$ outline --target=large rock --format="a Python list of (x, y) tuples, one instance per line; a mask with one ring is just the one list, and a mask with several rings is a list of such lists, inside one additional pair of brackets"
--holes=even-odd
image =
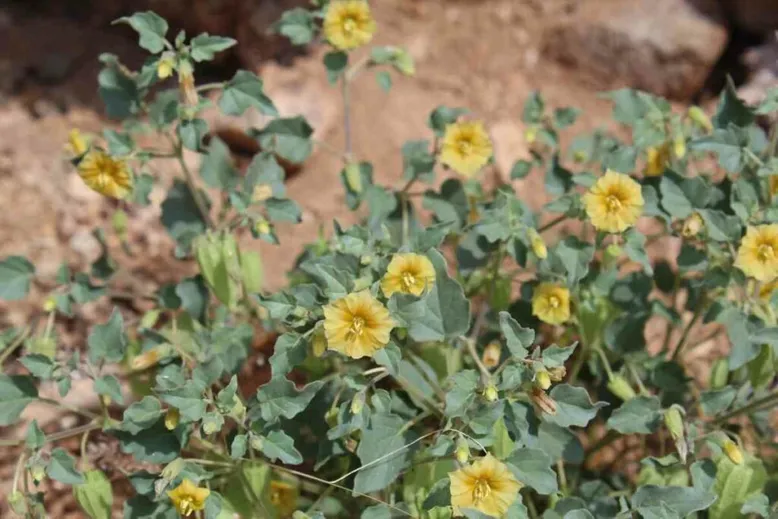
[(728, 18), (738, 27), (749, 32), (762, 34), (766, 34), (778, 29), (778, 2), (775, 0), (722, 0)]
[(601, 88), (609, 88), (625, 86), (638, 88), (676, 99), (689, 99), (699, 91), (726, 46), (728, 36), (726, 27), (720, 22), (721, 14), (714, 0), (692, 2), (681, 0), (579, 0), (559, 22), (549, 27), (544, 33), (543, 48), (545, 54), (592, 77)]

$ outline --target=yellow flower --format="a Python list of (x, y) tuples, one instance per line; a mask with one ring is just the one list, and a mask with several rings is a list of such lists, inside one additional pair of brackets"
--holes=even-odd
[(533, 315), (537, 316), (541, 321), (555, 325), (562, 324), (570, 318), (570, 294), (568, 289), (562, 286), (551, 283), (542, 283), (535, 288), (532, 300), (532, 309)]
[(394, 255), (381, 282), (381, 287), (385, 296), (389, 297), (396, 292), (407, 293), (419, 296), (426, 290), (431, 288), (435, 281), (435, 270), (430, 260), (425, 256), (413, 253), (403, 253)]
[(180, 421), (180, 411), (176, 408), (172, 407), (167, 410), (165, 415), (164, 422), (166, 429), (173, 431), (178, 425)]
[(126, 197), (132, 189), (132, 178), (125, 161), (116, 159), (101, 151), (96, 150), (87, 153), (78, 165), (78, 173), (86, 184), (93, 190), (106, 196), (121, 199)]
[(683, 224), (681, 232), (682, 236), (686, 238), (691, 238), (697, 235), (702, 229), (704, 225), (702, 218), (699, 213), (695, 212), (686, 219)]
[(778, 224), (768, 224), (770, 225), (749, 226), (738, 250), (735, 266), (741, 270), (748, 276), (752, 277), (761, 282), (769, 282), (778, 277)]
[(540, 259), (546, 259), (548, 254), (546, 245), (543, 239), (538, 232), (534, 229), (530, 228), (528, 232), (529, 237), (531, 246), (533, 253)]
[(447, 125), (442, 143), (440, 157), (441, 162), (463, 176), (470, 177), (476, 174), (491, 158), (493, 151), (493, 147), (490, 138), (481, 122), (476, 121), (472, 122), (461, 122)]
[(517, 498), (522, 485), (515, 478), (506, 465), (497, 460), (490, 453), (469, 465), (449, 474), (450, 482), (451, 502), (455, 515), (462, 516), (461, 509), (474, 509), (485, 514), (495, 517), (502, 517)]
[(376, 24), (367, 2), (363, 0), (335, 0), (330, 3), (325, 16), (323, 25), (325, 37), (333, 47), (339, 50), (350, 50), (364, 45), (370, 42), (376, 30)]
[(371, 356), (389, 342), (390, 334), (394, 324), (386, 308), (366, 290), (350, 294), (324, 307), (324, 327), (328, 348), (339, 352), (353, 358), (360, 358), (366, 356)]
[(210, 489), (197, 487), (193, 482), (188, 479), (184, 479), (179, 486), (172, 490), (167, 492), (168, 495), (178, 512), (183, 516), (190, 516), (193, 512), (205, 509), (205, 502), (210, 493)]
[(297, 507), (298, 490), (297, 487), (288, 483), (274, 480), (270, 482), (270, 499), (271, 503), (276, 509), (280, 517), (289, 517), (296, 511)]
[(739, 465), (743, 463), (743, 456), (742, 452), (739, 448), (736, 443), (728, 439), (724, 441), (723, 447), (723, 451), (731, 461), (735, 464)]
[(482, 362), (487, 368), (491, 369), (497, 367), (499, 364), (501, 356), (501, 346), (499, 342), (493, 341), (488, 344), (485, 348), (482, 357)]
[(647, 162), (645, 172), (645, 176), (659, 176), (663, 174), (670, 158), (670, 150), (666, 143), (661, 145), (662, 146), (650, 147), (647, 151)]
[(627, 175), (608, 170), (602, 177), (600, 177), (584, 196), (582, 200), (589, 218), (596, 229), (607, 232), (622, 232), (633, 225), (641, 215), (644, 203), (640, 185)]
[(88, 151), (89, 147), (89, 142), (78, 129), (75, 128), (70, 130), (68, 137), (68, 143), (65, 147), (66, 151), (74, 157), (80, 157)]
[(173, 72), (175, 65), (175, 56), (168, 53), (164, 53), (160, 59), (157, 64), (157, 74), (160, 79), (165, 79), (171, 76)]

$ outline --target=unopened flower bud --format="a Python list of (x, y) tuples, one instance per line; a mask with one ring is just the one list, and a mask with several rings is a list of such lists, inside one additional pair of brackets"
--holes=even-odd
[(648, 148), (647, 153), (645, 175), (651, 177), (659, 176), (663, 174), (669, 159), (669, 151), (666, 143), (662, 145)]
[(610, 264), (619, 259), (623, 254), (623, 249), (619, 244), (613, 243), (607, 246), (605, 250), (605, 256), (604, 260), (606, 264)]
[(673, 143), (673, 147), (674, 153), (677, 158), (681, 159), (685, 157), (687, 151), (685, 138), (683, 135), (679, 135), (674, 139)]
[(688, 115), (691, 120), (699, 127), (707, 132), (712, 131), (713, 127), (710, 119), (704, 111), (700, 107), (696, 106), (691, 106), (688, 110)]
[(331, 428), (336, 426), (338, 422), (338, 408), (332, 407), (326, 412), (325, 417), (325, 421), (328, 425)]
[(246, 407), (238, 396), (233, 397), (233, 405), (229, 413), (230, 415), (240, 422), (242, 422), (245, 416), (246, 412)]
[(466, 464), (469, 458), (470, 454), (469, 447), (466, 440), (460, 437), (457, 441), (455, 453), (456, 460), (461, 464)]
[(262, 436), (251, 433), (250, 436), (249, 443), (252, 449), (257, 450), (262, 450), (264, 444), (264, 440)]
[(179, 90), (181, 102), (184, 106), (189, 108), (197, 106), (199, 100), (199, 96), (196, 90), (194, 77), (191, 64), (184, 62), (179, 67)]
[(129, 365), (132, 371), (140, 371), (145, 370), (157, 364), (161, 357), (159, 348), (154, 348), (150, 349), (133, 358)]
[(362, 392), (358, 392), (353, 398), (350, 406), (350, 410), (353, 415), (359, 415), (364, 408), (365, 398), (365, 394)]
[(682, 231), (681, 232), (683, 237), (687, 238), (691, 238), (697, 235), (703, 227), (704, 223), (701, 216), (696, 212), (686, 218), (686, 219), (683, 223)]
[(552, 384), (551, 378), (549, 372), (545, 370), (541, 370), (543, 371), (538, 371), (535, 375), (535, 384), (543, 390), (547, 390)]
[(65, 147), (66, 151), (70, 153), (75, 158), (83, 156), (89, 149), (89, 142), (78, 129), (75, 128), (70, 130), (68, 137), (68, 143)]
[(725, 358), (721, 358), (714, 362), (711, 369), (710, 382), (709, 384), (712, 389), (722, 389), (727, 385), (729, 376), (729, 366), (728, 359)]
[(673, 439), (677, 441), (683, 439), (684, 435), (684, 429), (683, 416), (678, 406), (674, 405), (664, 412), (664, 422)]
[(536, 127), (529, 127), (524, 131), (524, 135), (525, 141), (529, 144), (530, 144), (534, 143), (537, 137), (537, 135), (538, 131)]
[(347, 185), (350, 190), (358, 194), (363, 191), (362, 178), (360, 165), (355, 162), (350, 162), (345, 166), (343, 174)]
[(728, 439), (723, 442), (722, 448), (724, 452), (731, 461), (736, 464), (739, 465), (743, 463), (743, 454), (741, 450), (735, 442)]
[(182, 458), (177, 458), (166, 465), (161, 472), (162, 479), (168, 482), (173, 481), (181, 472), (184, 468), (186, 463)]
[(492, 369), (499, 365), (501, 354), (501, 346), (499, 342), (493, 341), (488, 344), (485, 348), (482, 357), (482, 362), (486, 368)]
[(12, 511), (16, 514), (20, 516), (27, 517), (27, 508), (25, 499), (23, 493), (15, 489), (8, 498), (8, 503)]
[(45, 478), (45, 466), (41, 463), (38, 462), (33, 464), (30, 468), (30, 473), (34, 483), (37, 485)]
[(607, 387), (609, 391), (622, 400), (626, 402), (636, 397), (637, 396), (634, 390), (626, 379), (620, 375), (614, 375), (608, 380)]
[(555, 401), (543, 390), (538, 387), (535, 387), (530, 396), (533, 403), (543, 412), (550, 415), (555, 415), (557, 412), (557, 406)]
[(489, 402), (496, 402), (499, 397), (498, 391), (494, 384), (489, 383), (484, 390), (483, 395), (485, 399)]
[(578, 150), (573, 153), (573, 161), (577, 163), (582, 163), (586, 161), (588, 157), (586, 153), (587, 152), (581, 151), (583, 150)]
[(101, 404), (104, 408), (108, 408), (111, 404), (112, 401), (109, 395), (100, 395), (100, 400)]
[(263, 218), (255, 220), (254, 226), (254, 230), (259, 234), (263, 235), (267, 235), (271, 233), (271, 227), (269, 222)]
[(178, 426), (180, 419), (180, 411), (176, 408), (172, 407), (167, 410), (165, 415), (164, 422), (165, 426), (167, 430), (174, 430)]
[(175, 65), (175, 57), (174, 53), (164, 52), (157, 64), (157, 74), (160, 79), (165, 79), (171, 76), (173, 72)]
[(256, 203), (263, 202), (273, 197), (273, 190), (271, 185), (267, 184), (259, 184), (254, 187), (252, 194), (252, 201)]
[(372, 255), (368, 254), (360, 256), (360, 263), (361, 265), (366, 266), (372, 264), (372, 263), (374, 259)]
[(46, 312), (51, 312), (55, 310), (57, 306), (56, 299), (54, 296), (48, 296), (45, 300), (42, 306), (45, 313)]
[(566, 375), (566, 368), (563, 366), (557, 366), (559, 367), (550, 368), (548, 371), (551, 381), (555, 382), (559, 382), (563, 380)]
[(543, 239), (535, 229), (530, 228), (528, 232), (532, 250), (535, 255), (540, 259), (544, 259), (547, 258), (548, 253), (546, 245)]
[(317, 357), (321, 357), (327, 349), (327, 341), (325, 333), (323, 326), (317, 326), (316, 330), (313, 333), (311, 342), (313, 355)]

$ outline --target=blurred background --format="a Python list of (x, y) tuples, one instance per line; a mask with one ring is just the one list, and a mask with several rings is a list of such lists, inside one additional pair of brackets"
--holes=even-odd
[[(777, 0), (373, 0), (372, 5), (379, 28), (374, 43), (406, 46), (416, 62), (416, 78), (396, 78), (391, 92), (385, 93), (368, 73), (357, 81), (352, 97), (355, 156), (375, 163), (379, 182), (395, 184), (402, 175), (401, 146), (408, 139), (429, 138), (426, 117), (437, 105), (463, 106), (485, 120), (496, 144), (496, 169), (490, 172), (506, 181), (513, 161), (528, 156), (519, 115), (528, 93), (539, 88), (551, 106), (575, 106), (585, 110), (571, 133), (609, 126), (611, 105), (597, 93), (626, 85), (668, 97), (681, 109), (694, 102), (709, 110), (729, 74), (743, 97), (755, 103), (777, 79), (778, 46), (774, 32), (778, 25)], [(272, 34), (272, 25), (285, 10), (305, 5), (307, 0), (8, 0), (0, 2), (0, 208), (0, 256), (23, 254), (36, 265), (41, 278), (52, 278), (63, 260), (76, 269), (88, 267), (101, 253), (101, 244), (91, 231), (96, 225), (108, 229), (117, 204), (87, 189), (62, 152), (70, 128), (97, 133), (108, 123), (97, 90), (98, 54), (111, 51), (133, 68), (146, 58), (134, 32), (127, 25), (110, 25), (115, 18), (151, 8), (169, 20), (172, 34), (183, 28), (191, 35), (203, 32), (234, 37), (240, 43), (198, 74), (198, 82), (228, 80), (239, 67), (255, 71), (264, 79), (266, 90), (284, 116), (304, 115), (315, 129), (314, 137), (339, 148), (343, 146), (341, 101), (338, 89), (329, 85), (321, 61), (326, 50), (323, 45), (295, 48), (283, 37)], [(279, 230), (281, 246), (262, 245), (268, 289), (281, 287), (295, 253), (335, 218), (348, 223), (338, 173), (341, 166), (337, 158), (319, 149), (288, 181), (290, 196), (303, 205), (303, 224)], [(158, 284), (180, 278), (182, 265), (171, 258), (172, 243), (159, 223), (159, 206), (176, 166), (162, 161), (153, 172), (158, 181), (149, 208), (130, 208), (129, 254), (120, 254), (128, 292), (153, 291)], [(210, 127), (225, 135), (239, 161), (256, 152), (251, 141), (239, 138), (243, 130), (263, 123), (256, 114), (228, 120), (214, 110), (206, 114)], [(20, 326), (39, 308), (40, 298), (31, 302), (0, 307), (0, 326)], [(110, 303), (88, 305), (71, 326), (75, 336)], [(539, 209), (542, 180), (530, 177), (515, 184)], [(46, 286), (36, 286), (38, 296), (45, 294)], [(108, 232), (108, 246), (116, 246)]]

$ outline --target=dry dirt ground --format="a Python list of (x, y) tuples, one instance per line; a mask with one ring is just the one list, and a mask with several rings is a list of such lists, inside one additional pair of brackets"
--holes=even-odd
[[(487, 123), (496, 144), (497, 170), (490, 173), (505, 176), (514, 160), (527, 156), (520, 119), (523, 102), (531, 91), (539, 88), (551, 106), (576, 106), (584, 110), (573, 133), (609, 125), (610, 106), (579, 76), (543, 59), (540, 48), (542, 30), (570, 3), (560, 0), (506, 0), (472, 1), (432, 0), (382, 0), (373, 4), (379, 28), (375, 44), (405, 45), (416, 60), (417, 75), (413, 78), (396, 78), (391, 93), (385, 93), (368, 73), (354, 85), (352, 118), (355, 156), (374, 163), (378, 182), (395, 185), (402, 180), (401, 145), (407, 140), (431, 137), (425, 122), (430, 111), (440, 104), (466, 107)], [(51, 279), (62, 260), (76, 268), (88, 266), (101, 252), (90, 232), (95, 225), (110, 230), (110, 218), (116, 206), (87, 189), (64, 157), (63, 148), (70, 127), (96, 132), (105, 125), (96, 91), (97, 52), (108, 49), (132, 64), (142, 59), (127, 28), (77, 23), (66, 18), (17, 17), (0, 7), (0, 208), (0, 257), (18, 253), (33, 260), (42, 279)], [(318, 146), (312, 158), (287, 182), (289, 195), (303, 206), (303, 223), (279, 228), (280, 246), (246, 243), (262, 250), (268, 291), (284, 286), (286, 272), (301, 247), (315, 238), (321, 225), (329, 232), (332, 220), (352, 221), (343, 203), (343, 190), (339, 180), (340, 160)], [(315, 128), (315, 138), (341, 148), (343, 144), (342, 106), (338, 90), (327, 83), (321, 60), (324, 48), (313, 48), (289, 67), (270, 62), (254, 66), (265, 82), (268, 93), (284, 116), (303, 114)], [(140, 281), (126, 286), (127, 290), (151, 291), (160, 282), (176, 280), (190, 266), (173, 260), (171, 244), (159, 222), (159, 204), (176, 170), (169, 164), (160, 164), (153, 206), (130, 211), (130, 255), (118, 254), (116, 258), (126, 273)], [(107, 315), (109, 303), (88, 305), (75, 320), (60, 324), (61, 338), (67, 348), (79, 348), (87, 325)], [(10, 304), (0, 302), (0, 328), (22, 325), (36, 312), (47, 286), (36, 286), (34, 301)], [(515, 185), (538, 208), (542, 202), (538, 194), (543, 179), (530, 178)], [(212, 126), (247, 128), (257, 122), (252, 116), (232, 122), (211, 114)], [(67, 502), (51, 517), (80, 517)], [(0, 482), (9, 474), (0, 468)], [(225, 80), (233, 71), (223, 72)]]

